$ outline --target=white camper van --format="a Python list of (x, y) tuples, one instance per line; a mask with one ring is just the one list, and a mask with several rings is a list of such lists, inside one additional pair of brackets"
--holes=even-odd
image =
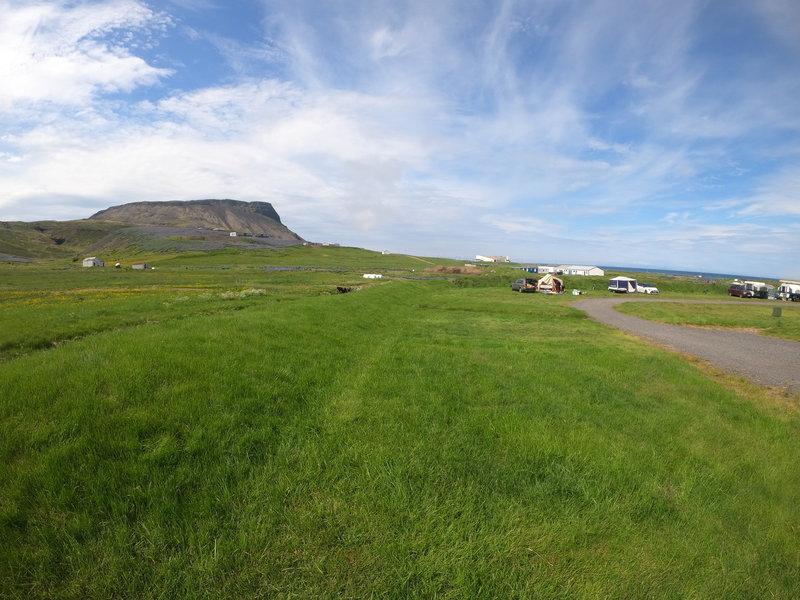
[(781, 284), (777, 292), (777, 297), (782, 300), (796, 301), (800, 302), (800, 281), (795, 281), (781, 280)]
[(754, 281), (743, 281), (746, 290), (752, 291), (752, 297), (766, 299), (769, 295), (769, 287), (766, 283), (762, 282)]

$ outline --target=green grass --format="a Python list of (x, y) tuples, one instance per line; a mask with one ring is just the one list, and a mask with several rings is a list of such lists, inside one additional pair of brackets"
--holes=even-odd
[(354, 269), (396, 269), (407, 271), (415, 270), (420, 271), (439, 265), (461, 265), (464, 261), (409, 256), (401, 254), (388, 254), (350, 247), (316, 246), (295, 246), (283, 249), (247, 249), (237, 248), (208, 252), (187, 252), (164, 257), (157, 263), (162, 266), (203, 267), (241, 265), (273, 265), (307, 267), (334, 267)]
[[(155, 316), (174, 283), (201, 274), (212, 295), (258, 285), (286, 288), (285, 295), (244, 296), (239, 310), (173, 314), (166, 307), (157, 322), (126, 323), (120, 311), (103, 332), (0, 362), (0, 596), (12, 598), (795, 598), (800, 591), (800, 487), (800, 418), (796, 409), (778, 407), (756, 393), (747, 399), (711, 380), (681, 358), (605, 328), (569, 307), (569, 297), (511, 294), (505, 287), (461, 288), (446, 281), (388, 281), (345, 295), (323, 294), (286, 274), (252, 269), (164, 269), (149, 273), (163, 278), (162, 288), (117, 298), (119, 309), (140, 301)], [(42, 270), (43, 291), (22, 275), (8, 292), (44, 293), (54, 275)], [(71, 273), (73, 289), (90, 288), (98, 273)], [(20, 331), (34, 323), (16, 306)], [(330, 283), (342, 274), (316, 273)], [(195, 302), (225, 303), (219, 296)]]
[(201, 270), (161, 269), (144, 271), (105, 269), (85, 269), (81, 267), (50, 269), (35, 265), (18, 265), (0, 267), (0, 360), (6, 359), (98, 332), (147, 323), (157, 323), (190, 316), (237, 310), (269, 301), (282, 301), (311, 296), (334, 294), (337, 287), (355, 288), (371, 284), (355, 272), (267, 272), (260, 268), (205, 269)]
[(624, 303), (617, 308), (625, 313), (657, 321), (673, 324), (723, 328), (746, 329), (765, 335), (800, 341), (800, 306), (794, 303), (784, 303), (777, 306), (781, 313), (779, 317), (773, 315), (775, 304), (763, 304), (758, 300), (738, 301), (728, 304), (633, 303)]

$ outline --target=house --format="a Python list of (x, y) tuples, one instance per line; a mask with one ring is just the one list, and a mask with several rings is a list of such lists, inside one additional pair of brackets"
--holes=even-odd
[(595, 276), (604, 276), (604, 270), (596, 266), (572, 265), (560, 265), (555, 269), (566, 275)]
[(88, 257), (83, 259), (82, 267), (103, 267), (105, 262), (96, 257)]
[(538, 268), (538, 272), (541, 273), (548, 273), (552, 274), (557, 272), (559, 268), (559, 267), (551, 265), (540, 265)]
[(523, 271), (530, 273), (539, 273), (539, 267), (535, 265), (522, 265), (518, 267), (513, 267), (513, 268), (522, 270)]
[(476, 255), (475, 260), (483, 262), (489, 262), (493, 263), (504, 262), (510, 262), (509, 256), (503, 256), (481, 255)]
[(151, 268), (149, 267), (151, 266), (147, 263), (138, 263), (132, 265), (132, 269), (142, 270)]

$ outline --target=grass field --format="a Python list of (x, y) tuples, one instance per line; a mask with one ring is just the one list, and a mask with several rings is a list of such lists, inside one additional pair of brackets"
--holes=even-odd
[(742, 329), (766, 335), (800, 341), (800, 304), (786, 302), (777, 306), (780, 310), (780, 316), (774, 316), (775, 304), (765, 304), (758, 300), (743, 300), (725, 304), (634, 303), (624, 303), (617, 308), (625, 313), (671, 324), (724, 328)]
[[(298, 263), (348, 267), (329, 271), (273, 272), (251, 263), (203, 270), (197, 257), (185, 257), (146, 273), (15, 265), (0, 270), (4, 354), (0, 376), (0, 598), (794, 598), (800, 596), (800, 416), (795, 405), (778, 404), (755, 388), (746, 397), (710, 379), (680, 357), (602, 327), (569, 306), (570, 297), (512, 294), (505, 285), (465, 287), (446, 280), (386, 279), (366, 285), (360, 274), (388, 257), (370, 256), (370, 266), (346, 249), (325, 257), (273, 256), (274, 264)], [(362, 287), (350, 294), (332, 294), (336, 284)]]

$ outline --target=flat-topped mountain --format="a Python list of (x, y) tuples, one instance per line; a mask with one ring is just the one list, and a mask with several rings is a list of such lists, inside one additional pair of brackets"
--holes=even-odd
[(268, 234), (276, 239), (301, 240), (303, 239), (283, 225), (278, 214), (269, 202), (248, 202), (226, 199), (205, 199), (203, 200), (152, 202), (137, 202), (111, 207), (96, 213), (88, 219), (127, 223), (132, 225), (166, 227), (213, 229), (258, 234)]
[[(98, 212), (87, 219), (70, 221), (0, 222), (0, 261), (13, 261), (40, 258), (77, 257), (102, 253), (169, 252), (214, 250), (232, 246), (251, 248), (284, 247), (303, 243), (303, 239), (283, 225), (278, 214), (269, 202), (247, 202), (225, 199), (153, 202), (136, 202), (112, 207)], [(251, 235), (230, 238), (229, 232)]]

